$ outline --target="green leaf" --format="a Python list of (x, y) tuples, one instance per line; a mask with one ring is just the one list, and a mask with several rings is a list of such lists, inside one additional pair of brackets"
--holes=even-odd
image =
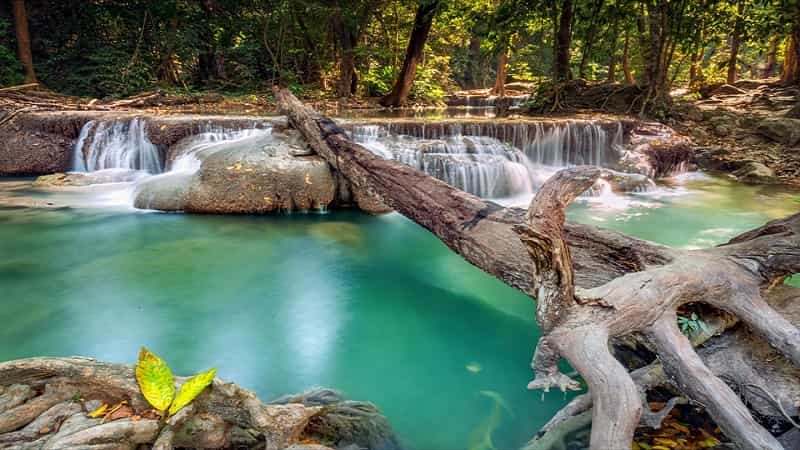
[(207, 371), (197, 374), (187, 381), (182, 385), (178, 394), (171, 406), (169, 408), (169, 415), (173, 415), (192, 401), (208, 386), (212, 383), (216, 373), (216, 369), (213, 368)]
[(707, 325), (704, 321), (700, 320), (702, 321), (698, 321), (698, 323), (704, 332), (709, 334), (711, 333)]
[(685, 335), (688, 328), (688, 324), (687, 322), (683, 322), (681, 326), (681, 333)]
[(136, 378), (142, 393), (145, 398), (156, 410), (165, 411), (171, 404), (175, 394), (174, 378), (172, 372), (164, 361), (159, 357), (142, 346), (136, 368)]

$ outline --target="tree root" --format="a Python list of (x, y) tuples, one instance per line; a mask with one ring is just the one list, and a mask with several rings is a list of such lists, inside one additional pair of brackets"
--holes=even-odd
[[(546, 182), (525, 212), (506, 208), (469, 195), (402, 164), (381, 159), (349, 139), (333, 122), (301, 104), (287, 90), (275, 89), (279, 105), (312, 148), (357, 186), (367, 186), (397, 211), (429, 230), (471, 263), (537, 299), (537, 320), (547, 343), (538, 349), (546, 354), (534, 357), (535, 387), (569, 386), (553, 367), (561, 355), (583, 376), (590, 388), (591, 400), (572, 401), (572, 410), (593, 405), (592, 449), (629, 449), (642, 409), (640, 392), (633, 378), (608, 349), (610, 342), (642, 335), (664, 364), (662, 373), (676, 383), (675, 390), (703, 405), (731, 439), (741, 448), (780, 448), (776, 440), (758, 423), (731, 389), (715, 376), (676, 328), (676, 309), (690, 303), (707, 304), (735, 315), (789, 359), (798, 363), (798, 330), (760, 298), (778, 281), (800, 270), (800, 214), (770, 223), (715, 248), (689, 251), (669, 249), (593, 227), (564, 223), (564, 207), (602, 172), (592, 167), (567, 168)], [(639, 373), (640, 382), (656, 381), (660, 368)], [(642, 94), (638, 88), (630, 93)]]
[[(393, 433), (386, 420), (374, 406), (368, 403), (345, 401), (332, 390), (318, 390), (278, 403), (264, 404), (251, 392), (232, 384), (217, 380), (191, 404), (163, 422), (152, 418), (153, 412), (140, 393), (131, 367), (106, 363), (84, 358), (33, 358), (0, 363), (0, 379), (3, 384), (1, 398), (25, 398), (28, 390), (42, 393), (15, 405), (18, 401), (7, 403), (8, 407), (0, 416), (0, 448), (39, 449), (130, 449), (144, 443), (160, 450), (175, 448), (253, 448), (282, 449), (306, 439), (314, 439), (324, 444), (344, 441), (359, 444), (366, 442), (379, 442), (383, 445), (369, 448), (394, 449), (398, 447)], [(127, 416), (108, 420), (88, 418), (87, 413), (102, 403), (114, 404), (124, 400), (131, 409)], [(320, 424), (343, 423), (339, 428), (329, 427), (326, 434), (320, 432)], [(179, 384), (187, 379), (178, 377)]]

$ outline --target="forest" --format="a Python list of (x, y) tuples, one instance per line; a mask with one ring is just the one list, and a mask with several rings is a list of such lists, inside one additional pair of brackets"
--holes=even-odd
[(0, 4), (0, 84), (12, 85), (35, 81), (64, 94), (101, 98), (126, 96), (158, 88), (179, 91), (212, 90), (231, 93), (266, 92), (274, 83), (284, 84), (300, 95), (330, 97), (383, 97), (382, 104), (394, 107), (409, 102), (428, 104), (441, 101), (447, 92), (488, 87), (501, 94), (506, 83), (580, 79), (646, 85), (656, 97), (672, 88), (778, 76), (785, 82), (796, 82), (800, 13), (793, 0), (584, 0), (544, 1), (525, 0), (401, 1), (314, 0), (252, 1), (235, 0), (63, 1), (16, 0)]
[(156, 450), (213, 448), (258, 450), (597, 450), (800, 449), (800, 0), (0, 0), (0, 450)]

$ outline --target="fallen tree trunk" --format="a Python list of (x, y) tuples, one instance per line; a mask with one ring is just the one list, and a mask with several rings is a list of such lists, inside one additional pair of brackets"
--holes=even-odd
[(590, 441), (593, 449), (628, 449), (642, 413), (641, 379), (638, 384), (608, 348), (612, 340), (641, 335), (663, 363), (665, 377), (676, 389), (703, 406), (738, 448), (782, 449), (777, 440), (756, 421), (737, 394), (705, 365), (689, 341), (676, 327), (676, 310), (688, 304), (702, 303), (735, 315), (796, 366), (800, 363), (800, 331), (766, 302), (787, 276), (800, 272), (800, 214), (776, 221), (732, 239), (729, 243), (715, 248), (689, 251), (671, 249), (592, 226), (564, 223), (564, 208), (605, 173), (595, 167), (579, 167), (563, 170), (547, 182), (532, 201), (529, 211), (506, 208), (466, 193), (400, 163), (382, 159), (351, 140), (334, 122), (306, 107), (285, 89), (274, 89), (281, 109), (314, 149), (354, 184), (375, 194), (388, 205), (430, 231), (469, 262), (537, 299), (537, 321), (543, 333), (531, 363), (536, 375), (529, 389), (577, 389), (577, 383), (559, 371), (557, 364), (562, 356), (582, 375), (590, 387), (593, 428)]

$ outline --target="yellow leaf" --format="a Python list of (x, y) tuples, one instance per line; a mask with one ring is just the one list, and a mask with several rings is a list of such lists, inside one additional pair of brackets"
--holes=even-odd
[(93, 418), (97, 418), (103, 416), (108, 409), (109, 405), (104, 403), (103, 405), (88, 414), (88, 417)]
[(171, 406), (169, 408), (169, 415), (173, 415), (197, 397), (207, 386), (211, 384), (216, 373), (216, 369), (214, 368), (198, 374), (188, 380), (182, 385), (178, 394)]
[(145, 399), (156, 409), (160, 411), (165, 411), (171, 404), (175, 394), (174, 378), (172, 372), (164, 361), (156, 355), (142, 346), (136, 368), (136, 378)]

